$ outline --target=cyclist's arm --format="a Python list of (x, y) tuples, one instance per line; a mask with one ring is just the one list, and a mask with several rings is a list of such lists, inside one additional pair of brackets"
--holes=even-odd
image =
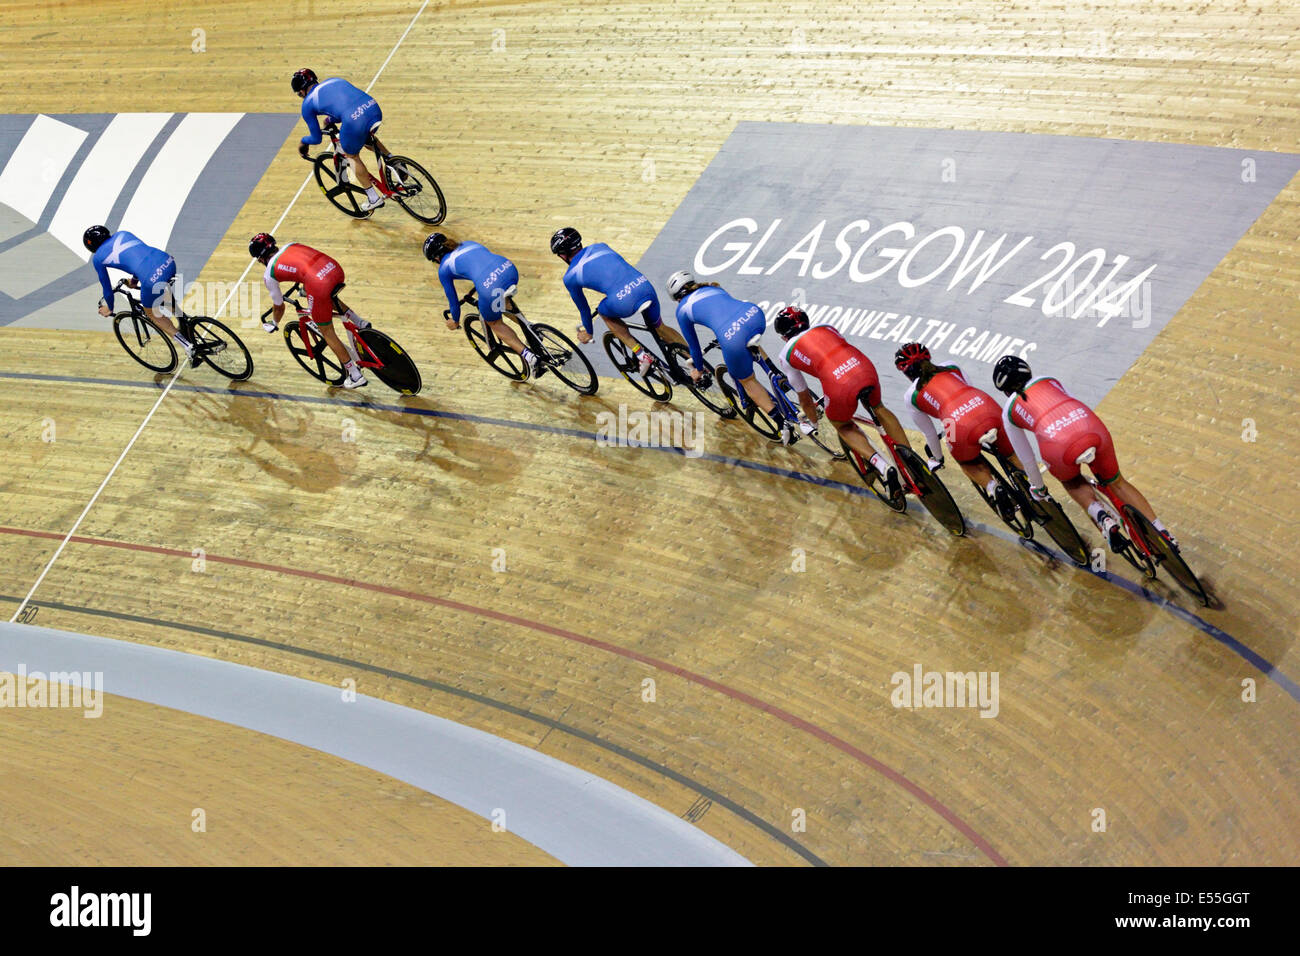
[(918, 388), (913, 384), (908, 390), (905, 401), (909, 407), (913, 421), (917, 429), (923, 436), (926, 445), (936, 457), (941, 458), (943, 451), (939, 436), (935, 427), (933, 418), (916, 404), (915, 397)]
[(97, 261), (94, 265), (103, 293), (103, 302), (111, 311), (114, 303), (114, 295), (107, 271), (107, 267)]
[(269, 267), (264, 273), (264, 283), (269, 291), (273, 305), (273, 320), (278, 324), (282, 318), (285, 311), (285, 301), (279, 283), (273, 276)]
[(322, 134), (314, 107), (309, 107), (305, 102), (302, 108), (302, 116), (308, 128), (308, 135), (302, 138), (301, 142), (306, 145), (315, 145), (322, 142)]
[(1032, 486), (1040, 490), (1045, 487), (1039, 467), (1039, 459), (1027, 433), (1011, 419), (1011, 408), (1014, 403), (1014, 397), (1006, 405), (1003, 416), (1004, 430), (1019, 460), (1025, 467), (1027, 476)]
[(781, 372), (785, 375), (791, 386), (795, 391), (803, 412), (810, 422), (819, 422), (820, 413), (813, 395), (802, 372), (792, 367), (785, 359), (784, 351), (778, 351), (775, 356), (775, 362)]
[(448, 300), (451, 320), (459, 323), (461, 307), (454, 283), (454, 278), (450, 269), (444, 264), (439, 267), (438, 276)]
[(689, 349), (693, 365), (696, 369), (703, 370), (704, 362), (702, 351), (695, 328), (695, 323), (689, 317), (678, 314), (678, 324), (683, 338), (686, 342)]
[(582, 286), (575, 282), (571, 283), (566, 277), (564, 283), (578, 311), (583, 326), (588, 335), (594, 334), (593, 317)]

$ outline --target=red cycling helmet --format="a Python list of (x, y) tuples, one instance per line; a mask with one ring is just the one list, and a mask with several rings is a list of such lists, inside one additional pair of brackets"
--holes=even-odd
[(919, 342), (906, 343), (896, 351), (895, 358), (895, 367), (911, 380), (915, 380), (919, 377), (922, 363), (930, 361), (931, 355), (929, 349)]

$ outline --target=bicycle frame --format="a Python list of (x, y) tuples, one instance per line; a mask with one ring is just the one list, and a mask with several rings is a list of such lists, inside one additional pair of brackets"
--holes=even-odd
[[(372, 174), (371, 178), (379, 192), (387, 198), (391, 198), (396, 194), (387, 186), (385, 171), (389, 168), (376, 143), (375, 137), (372, 133), (367, 136), (366, 142), (362, 149), (369, 148), (376, 159), (378, 175)], [(341, 150), (339, 143), (339, 132), (337, 127), (331, 125), (322, 131), (329, 137), (331, 144), (331, 151), (341, 164), (347, 164), (350, 168), (351, 162)]]
[(876, 430), (883, 441), (894, 463), (905, 493), (921, 498), (922, 490), (915, 480), (910, 470), (897, 452), (896, 443), (889, 435), (883, 426), (868, 409), (866, 418), (860, 415), (853, 415), (853, 421), (862, 424), (869, 424)]
[[(143, 321), (163, 335), (162, 330), (153, 321), (137, 296), (133, 295), (127, 279), (121, 279), (114, 287), (113, 292), (121, 292), (128, 303), (133, 319), (137, 322)], [(175, 305), (170, 317), (174, 320), (180, 334), (189, 338), (192, 333), (192, 319), (181, 310), (174, 294), (170, 297)]]
[[(343, 326), (347, 332), (354, 348), (358, 348), (357, 363), (360, 368), (382, 369), (384, 365), (361, 337), (356, 334), (359, 330), (351, 320), (344, 319)], [(301, 291), (301, 283), (296, 283), (285, 296), (285, 301), (295, 308), (299, 322), (298, 333), (304, 344), (309, 358), (316, 360), (316, 354), (311, 340), (306, 331), (308, 324), (317, 327), (315, 322), (297, 299), (292, 297), (295, 290)], [(343, 315), (335, 302), (334, 315), (339, 316)]]

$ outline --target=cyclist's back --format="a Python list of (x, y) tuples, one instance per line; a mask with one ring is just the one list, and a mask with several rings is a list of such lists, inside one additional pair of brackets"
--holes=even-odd
[(374, 101), (372, 96), (341, 77), (331, 77), (315, 85), (303, 100), (302, 115), (314, 135), (319, 137), (320, 131), (317, 125), (317, 117), (323, 115), (336, 124), (352, 117), (354, 113), (367, 110)]
[(591, 316), (582, 292), (585, 288), (604, 295), (608, 303), (601, 311), (620, 319), (631, 317), (650, 299), (654, 298), (653, 289), (647, 277), (606, 244), (596, 243), (586, 246), (572, 259), (562, 281), (578, 309), (587, 331), (591, 332)]
[(166, 283), (175, 275), (175, 265), (172, 256), (163, 250), (148, 245), (130, 232), (122, 230), (114, 233), (96, 249), (90, 261), (100, 281), (105, 304), (112, 309), (114, 296), (107, 270), (113, 268), (126, 272), (139, 282), (141, 290), (141, 302), (147, 308), (151, 308), (163, 290), (154, 288), (158, 282)]
[(998, 430), (998, 445), (1004, 454), (1011, 454), (1011, 448), (1001, 430), (1001, 410), (992, 396), (968, 382), (957, 365), (943, 366), (924, 383), (919, 380), (913, 383), (907, 394), (907, 401), (924, 415), (943, 421), (954, 459), (960, 463), (970, 463), (980, 456), (980, 439), (991, 430)]
[(679, 302), (677, 309), (678, 324), (691, 352), (691, 357), (697, 368), (703, 368), (702, 351), (694, 325), (699, 324), (711, 330), (721, 347), (728, 367), (738, 379), (748, 377), (752, 372), (752, 361), (748, 360), (747, 341), (764, 330), (767, 320), (758, 305), (735, 298), (717, 286), (703, 286), (692, 291)]
[(1099, 417), (1085, 404), (1070, 395), (1056, 378), (1046, 377), (1029, 381), (1022, 394), (1012, 394), (1004, 410), (1004, 417), (1007, 423), (1035, 433), (1044, 460), (1055, 477), (1063, 482), (1079, 475), (1079, 467), (1075, 459), (1090, 447), (1097, 448), (1097, 455), (1091, 465), (1093, 473), (1103, 482), (1111, 480), (1119, 471), (1111, 436)]
[(825, 413), (832, 422), (845, 422), (851, 418), (861, 397), (869, 407), (877, 407), (881, 401), (878, 374), (867, 356), (843, 338), (837, 330), (828, 325), (818, 325), (799, 333), (788, 340), (779, 357), (782, 365), (796, 390), (803, 390), (802, 373), (811, 374), (821, 382), (826, 401)]

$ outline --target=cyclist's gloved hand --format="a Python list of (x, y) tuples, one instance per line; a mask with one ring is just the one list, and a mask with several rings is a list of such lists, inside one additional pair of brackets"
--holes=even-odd
[(299, 143), (298, 152), (301, 158), (305, 159), (309, 159), (309, 146), (305, 143)]
[(1031, 486), (1030, 493), (1033, 500), (1041, 502), (1050, 500), (1051, 496), (1045, 485)]

